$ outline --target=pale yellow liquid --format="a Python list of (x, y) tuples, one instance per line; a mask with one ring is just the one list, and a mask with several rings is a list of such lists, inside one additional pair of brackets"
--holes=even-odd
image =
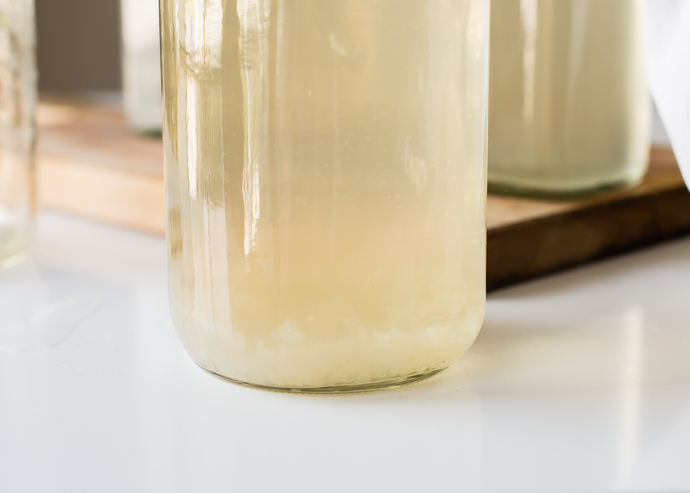
[(490, 90), (489, 185), (496, 188), (547, 193), (577, 193), (638, 181), (645, 172), (648, 156), (650, 125), (650, 101), (646, 83), (644, 57), (644, 22), (645, 0), (493, 0), (492, 5)]
[(30, 242), (36, 205), (34, 159), (36, 132), (34, 117), (36, 98), (36, 84), (34, 16), (34, 1), (0, 0), (0, 269), (14, 265), (25, 256)]
[(174, 0), (163, 1), (163, 61), (167, 168), (171, 306), (179, 335), (195, 362), (208, 370), (240, 382), (280, 389), (347, 391), (394, 385), (444, 369), (472, 345), (481, 325), (485, 295), (485, 194), (488, 4), (483, 0), (359, 0), (207, 1), (205, 7)]
[[(10, 267), (25, 258), (32, 238), (35, 205), (34, 184), (33, 145), (22, 146), (22, 128), (18, 131), (14, 128), (0, 125), (0, 161), (0, 269)], [(9, 141), (13, 141), (14, 146), (19, 148), (18, 153), (3, 149), (11, 146), (5, 144)]]
[(12, 227), (0, 225), (0, 269), (13, 266), (25, 258), (27, 250), (29, 246), (31, 236), (28, 228), (22, 227)]

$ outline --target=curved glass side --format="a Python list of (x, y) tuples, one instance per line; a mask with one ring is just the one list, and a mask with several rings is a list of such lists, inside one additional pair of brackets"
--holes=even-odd
[(36, 94), (35, 41), (34, 1), (30, 0), (0, 0), (0, 268), (14, 264), (25, 255), (31, 240), (36, 205), (35, 196), (34, 156), (36, 136), (35, 116)]

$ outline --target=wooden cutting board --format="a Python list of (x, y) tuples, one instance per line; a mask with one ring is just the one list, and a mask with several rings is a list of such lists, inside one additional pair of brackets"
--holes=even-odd
[[(656, 148), (651, 151), (649, 172), (644, 182), (633, 188), (611, 192), (585, 199), (564, 201), (553, 201), (490, 195), (488, 205), (487, 285), (490, 291), (543, 275), (670, 239), (690, 233), (690, 199), (671, 149)], [(43, 98), (38, 113), (40, 133), (38, 163), (39, 194), (44, 205), (120, 225), (163, 235), (165, 231), (165, 199), (163, 169), (163, 147), (160, 138), (136, 136), (128, 132), (119, 104), (106, 104), (101, 100), (53, 98)]]

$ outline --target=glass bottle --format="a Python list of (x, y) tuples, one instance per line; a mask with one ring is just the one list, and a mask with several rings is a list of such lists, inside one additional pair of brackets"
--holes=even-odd
[(162, 126), (159, 18), (159, 0), (120, 0), (122, 28), (123, 66), (123, 91), (126, 117), (129, 127), (137, 133), (160, 135)]
[(208, 0), (202, 1), (162, 0), (161, 16), (168, 221), (170, 301), (177, 332), (190, 355), (202, 368), (236, 382), (256, 387), (297, 392), (354, 392), (401, 385), (432, 376), (452, 364), (474, 341), (482, 322), (485, 299), (486, 191), (486, 151), (489, 0)]
[(490, 108), (489, 127), (489, 189), (531, 194), (561, 195), (578, 194), (637, 182), (644, 176), (648, 160), (650, 125), (650, 99), (646, 82), (644, 52), (644, 24), (645, 0), (493, 0), (491, 17)]
[(12, 265), (25, 256), (31, 239), (36, 206), (34, 156), (36, 137), (35, 112), (36, 101), (35, 28), (34, 0), (0, 0), (0, 268)]

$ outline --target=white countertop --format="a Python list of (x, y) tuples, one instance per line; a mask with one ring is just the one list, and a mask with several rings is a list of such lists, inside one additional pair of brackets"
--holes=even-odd
[(448, 371), (422, 384), (395, 391), (340, 397), (286, 395), (242, 388), (213, 377), (195, 366), (179, 344), (167, 308), (165, 245), (162, 239), (52, 213), (43, 216), (32, 261), (0, 273), (0, 490), (4, 492), (194, 492), (404, 493), (480, 491), (499, 492), (690, 491), (690, 239), (682, 240), (491, 295), (485, 325), (472, 350)]

